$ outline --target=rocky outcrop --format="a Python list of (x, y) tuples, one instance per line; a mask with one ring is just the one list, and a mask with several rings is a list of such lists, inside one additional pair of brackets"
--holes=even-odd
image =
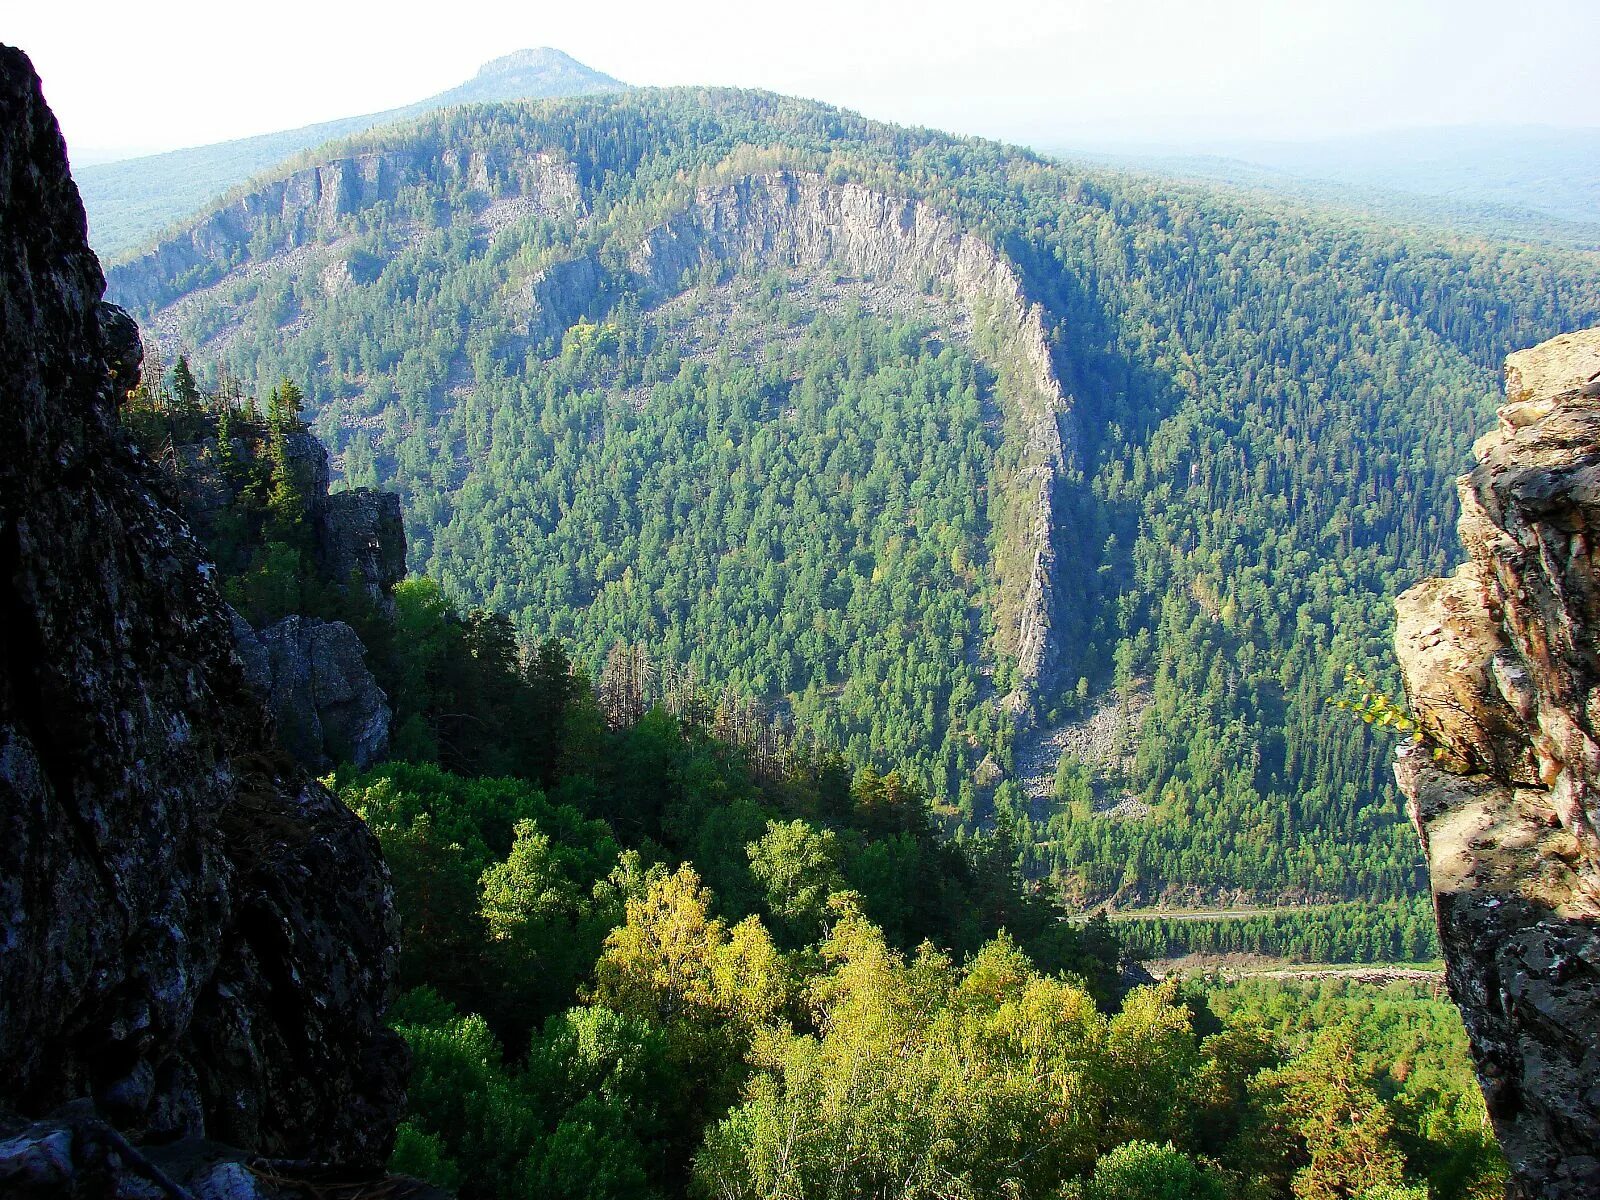
[(200, 545), (151, 487), (150, 471), (117, 430), (116, 401), (138, 378), (139, 344), (130, 320), (108, 305), (59, 133), (24, 55), (0, 46), (0, 345), (5, 401), (0, 407), (0, 1031), (1, 1109), (31, 1119), (85, 1097), (108, 1127), (131, 1140), (207, 1135), (258, 1154), (378, 1165), (388, 1154), (403, 1097), (404, 1049), (382, 1023), (397, 949), (393, 898), (376, 842), (355, 816), (281, 753), (234, 651), (232, 627)]
[(1477, 467), (1460, 481), (1460, 535), (1470, 560), (1450, 578), (1421, 583), (1398, 599), (1397, 647), (1406, 690), (1424, 740), (1403, 750), (1395, 771), (1426, 849), (1450, 991), (1461, 1008), (1491, 1118), (1512, 1167), (1514, 1196), (1571, 1199), (1600, 1195), (1600, 783), (1600, 385), (1600, 329), (1562, 337), (1510, 357), (1499, 427), (1476, 444)]
[[(344, 761), (363, 768), (385, 757), (389, 745), (391, 709), (368, 664), (366, 648), (350, 624), (294, 614), (257, 630), (230, 608), (230, 620), (248, 683), (269, 709), (281, 744), (299, 764), (319, 774)], [(393, 587), (404, 578), (406, 545), (398, 495), (366, 489), (329, 494), (330, 458), (325, 446), (307, 430), (289, 433), (284, 441), (288, 468), (303, 486), (311, 563), (317, 576), (334, 591), (361, 595), (379, 617), (394, 617)], [(221, 529), (239, 541), (238, 513), (250, 507), (241, 494), (240, 480), (250, 478), (266, 453), (265, 430), (250, 429), (232, 439), (233, 460), (252, 465), (231, 475), (219, 465), (217, 434), (212, 426), (204, 438), (172, 447), (175, 469), (162, 480), (192, 529), (215, 550)]]
[[(157, 308), (194, 287), (214, 283), (241, 268), (240, 247), (253, 246), (252, 255), (262, 249), (260, 238), (268, 237), (267, 254), (280, 254), (304, 247), (337, 242), (356, 230), (349, 218), (368, 205), (395, 202), (405, 191), (438, 182), (463, 183), (494, 201), (521, 200), (532, 211), (557, 219), (579, 219), (586, 209), (573, 165), (543, 153), (506, 155), (367, 149), (301, 167), (232, 199), (192, 225), (135, 258), (110, 268), (109, 289), (119, 303), (137, 311)], [(333, 251), (333, 262), (346, 263), (341, 251)]]
[[(357, 588), (380, 614), (393, 615), (392, 590), (406, 575), (406, 542), (399, 495), (363, 487), (330, 494), (330, 456), (325, 446), (309, 430), (289, 432), (285, 444), (288, 467), (300, 484), (306, 497), (305, 522), (310, 531), (310, 553), (319, 578), (332, 586)], [(174, 446), (175, 471), (164, 482), (192, 529), (208, 539), (245, 506), (238, 481), (230, 482), (220, 468), (216, 436)], [(267, 452), (264, 428), (231, 440), (234, 458), (256, 466)]]
[[(1051, 677), (1059, 651), (1053, 638), (1055, 577), (1054, 528), (1057, 484), (1073, 466), (1077, 454), (1072, 405), (1056, 374), (1042, 308), (1029, 299), (1016, 268), (985, 239), (966, 230), (925, 202), (891, 196), (854, 183), (833, 184), (814, 174), (775, 171), (700, 188), (677, 213), (645, 233), (628, 262), (632, 286), (648, 300), (676, 295), (702, 266), (836, 268), (916, 293), (940, 293), (963, 305), (999, 379), (999, 397), (1019, 444), (1018, 466), (1002, 483), (1009, 505), (997, 535), (1001, 590), (997, 615), (1001, 652), (1015, 656), (1019, 683), (1003, 703), (1017, 715), (1028, 713), (1034, 691)], [(592, 256), (555, 265), (528, 292), (528, 331), (552, 338), (590, 310), (608, 277)]]
[(256, 633), (237, 613), (232, 615), (235, 639), (250, 685), (266, 700), (274, 718), (280, 744), (298, 762), (318, 772), (346, 762), (363, 769), (387, 756), (392, 709), (366, 664), (366, 648), (349, 624), (292, 615)]
[(359, 586), (380, 612), (393, 615), (392, 589), (406, 576), (406, 544), (399, 495), (363, 487), (330, 495), (326, 493), (327, 452), (318, 444), (323, 456), (323, 488), (313, 498), (312, 517), (314, 531), (313, 554), (319, 570), (328, 581)]

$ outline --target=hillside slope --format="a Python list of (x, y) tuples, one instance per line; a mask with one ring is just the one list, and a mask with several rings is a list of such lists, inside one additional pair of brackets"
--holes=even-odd
[[(1592, 256), (1438, 239), (1059, 166), (1001, 145), (879, 125), (824, 106), (755, 93), (686, 90), (458, 110), (347, 143), (227, 204), (111, 274), (112, 292), (160, 336), (265, 387), (283, 373), (302, 380), (347, 481), (402, 490), (414, 565), (512, 616), (526, 634), (567, 637), (595, 671), (623, 639), (767, 701), (854, 758), (904, 760), (961, 822), (1011, 821), (1034, 868), (1081, 895), (1403, 896), (1420, 885), (1417, 852), (1386, 789), (1380, 744), (1325, 715), (1343, 664), (1382, 658), (1389, 594), (1442, 562), (1452, 514), (1449, 480), (1492, 402), (1499, 359), (1509, 348), (1600, 317), (1600, 263)], [(1091, 769), (1067, 762), (1053, 796), (1024, 793), (1013, 726), (1039, 722), (1047, 734), (1110, 697), (1123, 714), (1122, 749)]]
[(623, 90), (622, 82), (582, 65), (556, 49), (542, 48), (515, 52), (485, 64), (471, 80), (432, 97), (393, 110), (333, 120), (295, 129), (80, 168), (74, 173), (89, 218), (91, 243), (101, 258), (112, 261), (141, 246), (168, 225), (198, 211), (206, 203), (300, 153), (324, 143), (443, 108), (469, 103), (568, 96)]

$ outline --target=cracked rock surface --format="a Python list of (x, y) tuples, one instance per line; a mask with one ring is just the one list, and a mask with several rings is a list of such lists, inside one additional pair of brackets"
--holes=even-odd
[[(128, 1143), (203, 1135), (260, 1155), (376, 1166), (388, 1156), (402, 1102), (406, 1054), (382, 1021), (397, 950), (397, 925), (387, 871), (372, 837), (353, 814), (277, 748), (267, 714), (246, 683), (228, 614), (189, 530), (150, 488), (150, 469), (117, 430), (116, 404), (139, 377), (139, 341), (132, 321), (102, 300), (104, 285), (57, 127), (26, 56), (0, 46), (0, 589), (0, 1072), (0, 1118), (27, 1122), (81, 1097)], [(73, 1139), (46, 1131), (20, 1149), (40, 1171)]]
[(1402, 751), (1395, 770), (1427, 855), (1449, 987), (1463, 1015), (1491, 1119), (1512, 1167), (1512, 1196), (1575, 1200), (1600, 1196), (1600, 767), (1600, 385), (1600, 330), (1586, 330), (1513, 355), (1507, 361), (1507, 396), (1498, 427), (1475, 445), (1476, 467), (1458, 482), (1462, 506), (1459, 533), (1469, 561), (1449, 578), (1421, 582), (1398, 599), (1396, 645), (1408, 699), (1427, 740)]

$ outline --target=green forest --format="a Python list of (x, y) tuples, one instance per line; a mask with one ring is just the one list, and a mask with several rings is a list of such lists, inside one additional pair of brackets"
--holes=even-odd
[(1114, 921), (1117, 937), (1129, 954), (1144, 959), (1186, 954), (1252, 954), (1278, 956), (1306, 963), (1357, 963), (1432, 962), (1440, 958), (1431, 900), (1423, 896), (1400, 901), (1346, 902), (1323, 906), (1284, 906), (1243, 915), (1207, 917), (1141, 914)]
[[(622, 645), (793, 728), (793, 740), (914, 785), (950, 831), (1005, 831), (1032, 876), (1080, 903), (1153, 901), (1172, 891), (1315, 902), (1402, 902), (1419, 894), (1420, 855), (1391, 794), (1384, 741), (1327, 709), (1350, 663), (1386, 684), (1391, 595), (1451, 560), (1454, 477), (1493, 410), (1504, 353), (1600, 318), (1600, 265), (1593, 255), (1396, 230), (1347, 216), (1064, 166), (994, 143), (884, 126), (820, 105), (749, 92), (665, 90), (553, 103), (467, 107), (359, 138), (336, 153), (396, 156), (409, 164), (392, 197), (341, 213), (329, 228), (264, 209), (245, 235), (178, 279), (161, 277), (156, 258), (112, 271), (112, 290), (137, 289), (148, 321), (166, 301), (206, 286), (207, 305), (166, 310), (166, 331), (263, 395), (284, 375), (301, 381), (311, 426), (334, 448), (347, 483), (389, 486), (404, 494), (414, 569), (439, 581), (450, 603), (502, 613), (525, 644), (555, 637), (594, 680)], [(996, 704), (1014, 668), (994, 636), (1006, 589), (1003, 487), (1020, 451), (1007, 420), (1006, 367), (980, 332), (953, 328), (939, 287), (899, 308), (850, 293), (859, 279), (800, 279), (779, 264), (701, 262), (674, 297), (650, 294), (629, 264), (641, 238), (708, 184), (780, 167), (922, 200), (1002, 251), (1043, 313), (1057, 370), (1071, 398), (1076, 467), (1055, 495), (1057, 671), (1038, 701), (1040, 721), (1055, 729), (1111, 693), (1149, 695), (1111, 785), (1146, 805), (1146, 817), (1108, 819), (1080, 799), (1025, 794), (1013, 721)], [(546, 271), (583, 257), (594, 269), (579, 315), (555, 333), (530, 325), (526, 295)], [(575, 198), (501, 215), (535, 149), (572, 174)], [(711, 350), (695, 330), (705, 313), (721, 321)]]
[(940, 830), (937, 803), (904, 774), (851, 764), (775, 723), (738, 694), (655, 669), (639, 647), (610, 655), (596, 682), (555, 637), (525, 643), (502, 613), (459, 607), (436, 581), (414, 576), (393, 589), (391, 612), (353, 598), (354, 586), (319, 578), (303, 558), (308, 480), (298, 471), (299, 388), (280, 380), (262, 406), (232, 387), (204, 394), (184, 359), (130, 396), (122, 421), (165, 473), (165, 488), (193, 515), (218, 564), (221, 586), (259, 621), (302, 610), (357, 623), (395, 714), (394, 762), (337, 771), (327, 781), (376, 834), (390, 868), (401, 925), (400, 994), (389, 1015), (414, 1056), (407, 1111), (390, 1165), (467, 1197), (977, 1197), (1490, 1200), (1505, 1184), (1453, 1007), (1419, 990), (1142, 981), (1104, 917), (1076, 925), (1038, 883), (1024, 880), (1012, 824), (957, 841)]

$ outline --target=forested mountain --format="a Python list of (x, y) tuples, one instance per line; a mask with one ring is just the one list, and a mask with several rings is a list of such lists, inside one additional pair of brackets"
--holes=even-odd
[[(521, 646), (504, 615), (456, 607), (430, 579), (341, 590), (304, 560), (308, 475), (297, 387), (285, 380), (259, 405), (234, 384), (203, 392), (182, 357), (169, 372), (154, 361), (120, 407), (120, 424), (162, 468), (160, 484), (203, 536), (220, 590), (257, 620), (288, 611), (354, 620), (395, 715), (394, 761), (330, 778), (383, 847), (401, 931), (391, 1022), (412, 1048), (413, 1068), (390, 1167), (475, 1198), (728, 1196), (1079, 1197), (1088, 1200), (1359, 1195), (1364, 1200), (1482, 1200), (1504, 1188), (1505, 1166), (1488, 1135), (1453, 1008), (1415, 988), (1141, 985), (1102, 915), (1080, 927), (1017, 874), (1015, 847), (1004, 828), (957, 845), (939, 835), (923, 796), (899, 774), (857, 769), (789, 740), (738, 697), (619, 649), (592, 685), (555, 639)], [(1381, 934), (1356, 913), (1342, 927), (1351, 946)]]
[(1254, 161), (1222, 155), (1147, 151), (1114, 152), (1051, 146), (1046, 149), (1069, 162), (1147, 175), (1159, 180), (1216, 186), (1254, 196), (1255, 202), (1280, 206), (1288, 204), (1338, 210), (1386, 224), (1440, 231), (1448, 235), (1526, 242), (1582, 250), (1600, 250), (1600, 221), (1593, 210), (1583, 215), (1563, 216), (1508, 201), (1403, 189), (1382, 175), (1370, 182), (1299, 175)]
[[(959, 827), (1009, 823), (1030, 867), (1084, 899), (1193, 893), (1396, 899), (1419, 885), (1416, 845), (1389, 793), (1384, 747), (1326, 709), (1346, 665), (1381, 661), (1396, 589), (1446, 565), (1455, 473), (1495, 404), (1497, 363), (1509, 349), (1600, 318), (1600, 259), (1392, 231), (1371, 223), (1059, 166), (1003, 145), (879, 125), (825, 106), (751, 92), (674, 90), (455, 110), (324, 149), (111, 273), (111, 292), (168, 346), (196, 349), (263, 392), (283, 374), (304, 381), (310, 415), (351, 482), (403, 491), (414, 562), (465, 601), (505, 611), (526, 638), (560, 635), (596, 673), (620, 640), (759, 701), (856, 761), (899, 760)], [(1104, 711), (1111, 735), (1090, 755), (1073, 735)]]
[(1543, 126), (1459, 126), (1411, 129), (1291, 142), (1247, 141), (1224, 145), (1222, 153), (1308, 179), (1320, 179), (1357, 186), (1382, 187), (1469, 204), (1491, 204), (1540, 212), (1569, 221), (1591, 223), (1600, 207), (1600, 130)]
[(470, 103), (578, 95), (619, 91), (626, 85), (549, 47), (515, 52), (485, 64), (471, 80), (437, 95), (393, 110), (345, 118), (204, 146), (81, 167), (73, 172), (89, 218), (91, 243), (101, 258), (110, 261), (142, 246), (169, 225), (200, 210), (207, 203), (297, 154), (329, 141), (439, 109)]

